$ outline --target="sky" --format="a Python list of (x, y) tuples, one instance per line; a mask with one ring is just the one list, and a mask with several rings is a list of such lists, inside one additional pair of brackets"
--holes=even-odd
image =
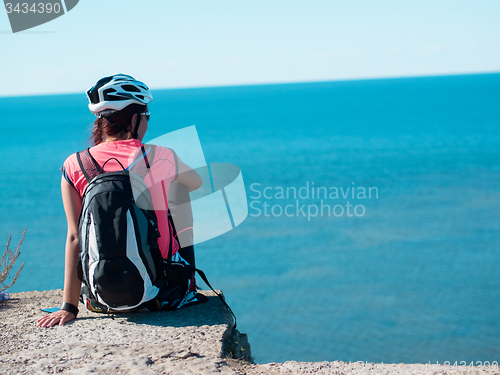
[(223, 0), (157, 1), (104, 0), (81, 0), (73, 10), (50, 22), (26, 31), (13, 34), (5, 11), (0, 12), (0, 96), (84, 92), (101, 77), (118, 73), (130, 74), (155, 89), (317, 81), (493, 72), (500, 72), (500, 1), (426, 0), (354, 0), (350, 1), (324, 0), (261, 0), (245, 1)]

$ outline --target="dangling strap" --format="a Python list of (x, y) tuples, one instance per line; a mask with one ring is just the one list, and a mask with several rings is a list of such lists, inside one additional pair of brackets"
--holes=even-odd
[(80, 167), (81, 171), (85, 177), (88, 183), (94, 178), (98, 175), (103, 173), (103, 170), (89, 152), (89, 148), (85, 150), (80, 152), (76, 154), (77, 160)]
[(166, 271), (169, 272), (171, 266), (173, 254), (173, 243), (174, 239), (173, 232), (175, 232), (175, 227), (174, 227), (172, 222), (170, 210), (168, 208), (168, 220), (169, 230), (171, 234), (169, 242), (169, 246), (167, 260), (167, 266)]
[(202, 270), (198, 269), (196, 269), (196, 270), (201, 277), (202, 279), (213, 292), (219, 297), (222, 302), (230, 312), (232, 315), (234, 319), (235, 325), (234, 324), (234, 329), (236, 329), (237, 324), (236, 317), (232, 310), (226, 302), (224, 296), (213, 289), (213, 288), (210, 284), (205, 274)]

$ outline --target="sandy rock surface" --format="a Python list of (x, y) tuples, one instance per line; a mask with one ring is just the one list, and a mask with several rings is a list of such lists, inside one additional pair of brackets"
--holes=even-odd
[(250, 349), (245, 340), (245, 336), (234, 330), (231, 316), (214, 293), (202, 291), (210, 298), (207, 303), (169, 312), (142, 312), (108, 315), (89, 312), (81, 303), (78, 319), (66, 325), (49, 328), (36, 328), (36, 320), (46, 314), (41, 309), (60, 305), (62, 298), (62, 290), (27, 292), (11, 294), (11, 301), (0, 303), (0, 374), (69, 373), (80, 374), (93, 373), (106, 374), (217, 373), (221, 372), (234, 373), (225, 362), (222, 356), (249, 356)]
[(294, 361), (257, 365), (250, 363), (250, 348), (244, 335), (233, 329), (233, 323), (230, 315), (213, 292), (202, 292), (209, 297), (209, 303), (185, 308), (171, 312), (115, 314), (113, 319), (107, 315), (90, 313), (80, 304), (79, 319), (65, 326), (46, 329), (36, 327), (36, 320), (44, 315), (42, 308), (60, 306), (62, 290), (40, 292), (24, 292), (11, 295), (12, 299), (7, 302), (0, 302), (0, 374), (219, 374), (435, 374), (500, 374), (499, 367), (448, 367), (440, 365), (400, 364), (352, 364), (344, 362), (330, 362), (308, 363)]

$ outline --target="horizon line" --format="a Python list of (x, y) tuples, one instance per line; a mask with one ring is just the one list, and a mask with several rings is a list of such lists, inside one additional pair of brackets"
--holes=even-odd
[[(296, 84), (319, 83), (349, 82), (362, 81), (387, 80), (393, 80), (411, 78), (447, 77), (477, 75), (483, 75), (500, 74), (500, 70), (498, 71), (471, 72), (434, 74), (422, 75), (417, 74), (415, 75), (370, 77), (357, 77), (320, 80), (296, 81), (257, 82), (253, 83), (244, 83), (213, 85), (204, 85), (161, 87), (154, 87), (150, 86), (150, 91), (178, 90), (199, 89), (222, 88), (247, 87), (256, 86), (290, 85)], [(51, 96), (72, 95), (85, 94), (85, 92), (75, 91), (70, 91), (66, 92), (42, 93), (28, 93), (9, 96), (0, 94), (0, 99), (7, 98), (38, 97), (41, 96)]]

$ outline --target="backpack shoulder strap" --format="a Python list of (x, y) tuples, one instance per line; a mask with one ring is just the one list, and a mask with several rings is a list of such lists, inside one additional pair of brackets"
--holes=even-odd
[(150, 161), (152, 165), (153, 164), (155, 155), (155, 147), (154, 145), (150, 145), (148, 151), (145, 150), (144, 145), (141, 147), (142, 153), (143, 151), (143, 156), (145, 160), (146, 166), (149, 170), (151, 168)]
[(77, 153), (76, 155), (79, 166), (88, 183), (96, 176), (103, 173), (102, 169), (90, 153), (88, 147), (87, 149)]
[(154, 145), (150, 145), (147, 150), (145, 148), (143, 144), (141, 147), (141, 151), (142, 153), (138, 155), (134, 161), (126, 168), (126, 170), (130, 170), (138, 163), (143, 159), (144, 159), (145, 164), (146, 168), (144, 172), (143, 172), (138, 175), (142, 178), (144, 178), (149, 171), (154, 161), (155, 153), (155, 147)]

